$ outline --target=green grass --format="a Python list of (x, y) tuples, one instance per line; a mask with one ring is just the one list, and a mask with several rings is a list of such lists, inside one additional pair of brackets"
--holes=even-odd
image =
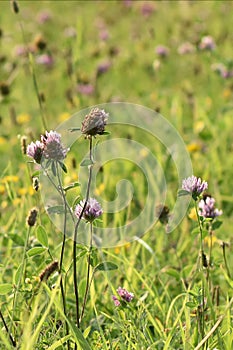
[[(15, 15), (9, 1), (0, 1), (0, 121), (1, 125), (0, 146), (0, 220), (0, 310), (9, 329), (8, 334), (2, 322), (0, 329), (0, 348), (13, 349), (9, 334), (15, 339), (18, 349), (67, 349), (67, 339), (74, 349), (75, 341), (81, 349), (145, 350), (176, 349), (218, 349), (231, 350), (233, 346), (232, 313), (233, 264), (232, 249), (233, 201), (232, 158), (232, 78), (225, 79), (211, 69), (214, 63), (222, 63), (232, 71), (232, 1), (174, 1), (166, 2), (132, 1), (130, 7), (119, 1), (19, 1), (20, 12)], [(35, 167), (28, 162), (29, 158), (22, 154), (20, 140), (25, 134), (28, 144), (45, 132), (42, 115), (48, 130), (54, 130), (64, 119), (64, 113), (71, 115), (93, 105), (116, 101), (135, 103), (158, 111), (178, 130), (190, 153), (194, 174), (208, 181), (210, 192), (216, 200), (216, 207), (223, 209), (222, 224), (213, 234), (217, 239), (213, 246), (213, 266), (210, 270), (210, 286), (205, 282), (207, 305), (205, 312), (205, 342), (203, 346), (198, 328), (198, 303), (203, 273), (196, 270), (199, 250), (199, 235), (191, 233), (198, 223), (187, 215), (176, 229), (168, 234), (164, 225), (158, 223), (140, 238), (121, 247), (93, 250), (93, 266), (105, 260), (118, 265), (118, 270), (96, 271), (80, 330), (76, 326), (72, 265), (72, 239), (67, 239), (63, 267), (68, 316), (64, 316), (58, 273), (53, 274), (46, 283), (39, 285), (39, 275), (52, 260), (60, 258), (62, 234), (49, 219), (39, 192), (33, 191), (31, 178)], [(100, 200), (113, 201), (116, 197), (116, 185), (122, 178), (130, 181), (134, 189), (133, 200), (127, 208), (116, 214), (103, 213), (103, 225), (118, 226), (137, 217), (146, 202), (147, 182), (140, 168), (132, 161), (116, 159), (107, 163), (97, 175), (96, 184), (91, 189), (93, 195), (99, 195)], [(95, 141), (110, 140), (115, 137), (132, 139), (150, 149), (162, 167), (167, 186), (166, 205), (172, 210), (179, 187), (175, 164), (170, 160), (166, 147), (147, 133), (128, 127), (110, 125), (107, 129), (111, 134)], [(81, 137), (73, 146), (66, 160), (68, 174), (63, 177), (66, 184), (77, 181), (82, 158), (88, 150), (88, 142)], [(78, 246), (78, 273), (80, 301), (83, 302), (86, 277), (86, 247)], [(115, 307), (111, 297), (119, 286), (123, 286), (136, 295), (125, 309)], [(46, 43), (46, 48), (21, 57), (15, 54), (17, 44), (35, 48), (35, 39), (39, 34)], [(215, 51), (202, 51), (197, 47), (204, 35), (212, 35), (217, 45)], [(39, 211), (36, 225), (28, 231), (26, 220), (29, 211), (36, 206)], [(55, 62), (51, 68), (37, 64), (37, 57), (44, 53), (50, 53)], [(192, 54), (179, 55), (176, 49), (187, 40), (197, 48)], [(83, 95), (77, 91), (77, 83), (89, 83), (95, 88), (92, 95)], [(169, 47), (169, 56), (159, 59), (154, 48), (160, 44)], [(38, 21), (39, 13), (44, 10), (50, 11), (51, 19), (44, 23)], [(97, 71), (99, 64), (108, 61), (111, 65), (108, 71), (98, 76)], [(80, 193), (80, 187), (69, 191), (68, 201), (72, 204)], [(221, 241), (229, 243), (226, 247), (226, 257), (231, 276), (227, 274)], [(147, 17), (141, 13), (145, 2), (155, 8)], [(78, 34), (74, 37), (65, 37), (64, 30), (71, 26)], [(158, 180), (151, 168), (149, 180), (155, 188)], [(100, 31), (108, 31), (107, 41), (100, 39)], [(44, 97), (40, 108), (37, 95), (42, 93)], [(3, 83), (9, 87), (10, 94), (4, 94)], [(204, 249), (208, 257), (209, 247), (205, 241)], [(35, 256), (30, 249), (41, 248)], [(69, 327), (69, 335), (65, 330), (65, 321)], [(157, 59), (160, 63), (159, 70), (155, 69)], [(44, 242), (40, 232), (42, 225)], [(85, 166), (81, 173), (88, 172)]]

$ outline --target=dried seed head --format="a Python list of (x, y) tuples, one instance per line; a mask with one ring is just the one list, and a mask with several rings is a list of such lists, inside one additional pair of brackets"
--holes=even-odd
[(156, 206), (156, 215), (161, 223), (163, 224), (167, 224), (169, 220), (169, 211), (170, 211), (168, 207), (166, 205), (160, 204)]
[(26, 136), (22, 136), (20, 140), (21, 142), (21, 146), (22, 154), (25, 155), (26, 155), (27, 151), (27, 146), (26, 142), (27, 138)]
[(0, 82), (0, 94), (1, 92), (2, 96), (6, 96), (10, 94), (10, 88), (8, 83), (4, 82)]
[(36, 208), (32, 208), (34, 209), (31, 209), (29, 213), (26, 221), (28, 225), (29, 226), (31, 227), (35, 225), (38, 212), (38, 209)]
[(41, 51), (45, 49), (47, 45), (47, 44), (44, 38), (43, 38), (40, 34), (36, 36), (34, 40), (34, 45), (36, 50), (41, 50)]
[(11, 1), (13, 12), (17, 14), (18, 12), (19, 14), (19, 8), (18, 4), (16, 0), (11, 0)]
[(39, 187), (39, 178), (37, 177), (33, 177), (33, 189), (36, 191), (38, 191)]
[(58, 268), (58, 261), (56, 260), (54, 261), (48, 265), (46, 267), (40, 274), (39, 277), (41, 282), (42, 281), (47, 281), (49, 277), (50, 277), (52, 273), (56, 271)]
[(87, 136), (87, 138), (90, 137), (95, 136), (98, 134), (103, 134), (105, 129), (105, 125), (107, 124), (107, 121), (109, 114), (104, 111), (105, 110), (101, 110), (98, 108), (93, 108), (90, 112), (90, 113), (86, 115), (81, 127), (81, 132)]

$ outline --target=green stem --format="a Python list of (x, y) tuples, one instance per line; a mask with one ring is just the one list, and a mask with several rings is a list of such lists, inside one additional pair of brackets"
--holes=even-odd
[[(64, 204), (64, 212), (65, 210), (64, 217), (63, 236), (62, 246), (60, 256), (59, 268), (60, 280), (60, 284), (62, 299), (64, 315), (67, 317), (66, 301), (65, 296), (65, 291), (63, 283), (62, 272), (63, 261), (64, 255), (66, 238), (67, 218), (67, 205), (68, 205), (63, 188), (58, 167), (58, 163), (56, 161), (56, 170), (58, 178), (58, 183), (59, 187), (58, 188), (61, 194)], [(67, 321), (65, 321), (66, 331), (66, 335), (69, 335), (69, 326)], [(67, 346), (68, 350), (70, 350), (70, 343), (68, 339)]]
[[(90, 227), (90, 245), (88, 255), (87, 269), (86, 286), (85, 291), (83, 304), (81, 313), (80, 318), (80, 323), (84, 315), (85, 307), (87, 302), (87, 298), (91, 283), (90, 280), (90, 276), (91, 258), (92, 248), (93, 230), (93, 225), (91, 222)], [(91, 280), (92, 282), (92, 279)]]
[(204, 318), (205, 300), (205, 292), (203, 270), (203, 256), (204, 252), (203, 245), (203, 232), (202, 225), (198, 211), (197, 205), (197, 201), (195, 199), (195, 208), (196, 214), (198, 221), (199, 228), (200, 232), (200, 251), (201, 257), (200, 261), (201, 263), (202, 285), (201, 296), (202, 304), (200, 316), (201, 320), (201, 331), (202, 339), (204, 336)]
[[(78, 329), (80, 327), (79, 306), (79, 293), (78, 288), (77, 271), (77, 267), (76, 248), (76, 244), (78, 231), (79, 225), (81, 221), (83, 215), (89, 198), (91, 184), (92, 176), (92, 170), (93, 166), (92, 163), (89, 167), (89, 173), (88, 182), (87, 186), (86, 197), (83, 208), (81, 212), (77, 222), (75, 226), (73, 242), (73, 276), (74, 288), (76, 304), (76, 321)], [(92, 162), (92, 137), (90, 137), (89, 158)], [(75, 345), (75, 349), (77, 349), (77, 345)]]
[(231, 275), (228, 265), (226, 257), (226, 253), (225, 249), (226, 245), (224, 241), (222, 244), (223, 254), (224, 261), (227, 272), (228, 277), (231, 279)]

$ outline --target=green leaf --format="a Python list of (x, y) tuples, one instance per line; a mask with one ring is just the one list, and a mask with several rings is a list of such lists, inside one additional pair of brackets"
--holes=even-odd
[(14, 277), (14, 282), (17, 286), (20, 281), (21, 276), (22, 272), (22, 268), (23, 266), (24, 265), (20, 264), (17, 269)]
[(59, 161), (59, 164), (62, 170), (66, 173), (68, 172), (66, 167), (65, 164)]
[(201, 232), (200, 231), (199, 227), (196, 227), (191, 231), (191, 235), (197, 235)]
[(67, 191), (76, 187), (79, 187), (80, 185), (80, 183), (76, 182), (72, 183), (71, 184), (66, 186), (66, 187), (63, 188), (64, 191)]
[(38, 240), (44, 247), (48, 248), (48, 238), (47, 234), (45, 230), (42, 226), (38, 226), (37, 231), (37, 238)]
[(178, 271), (174, 269), (171, 268), (167, 270), (166, 269), (165, 273), (171, 276), (176, 278), (178, 281), (180, 279), (180, 275)]
[(189, 195), (190, 195), (190, 192), (182, 189), (181, 189), (179, 190), (178, 191), (178, 197)]
[(32, 177), (36, 177), (40, 175), (41, 171), (39, 170), (35, 171), (31, 176)]
[(55, 178), (56, 176), (56, 166), (54, 161), (53, 160), (51, 167), (52, 172), (54, 176)]
[(63, 345), (67, 340), (71, 338), (71, 337), (70, 333), (69, 335), (67, 335), (62, 338), (61, 338), (48, 348), (46, 349), (49, 350), (54, 350), (61, 347), (61, 345)]
[(45, 252), (47, 249), (43, 247), (33, 247), (35, 248), (31, 248), (27, 253), (28, 256), (31, 257), (37, 255), (39, 255)]
[(222, 224), (222, 221), (215, 221), (212, 225), (212, 229), (214, 230), (218, 229)]
[(80, 166), (88, 166), (93, 164), (93, 161), (89, 159), (85, 159), (81, 162)]
[(19, 246), (24, 246), (24, 239), (16, 233), (9, 233), (8, 235), (11, 240), (16, 244)]
[(57, 205), (59, 206), (48, 207), (47, 209), (47, 213), (50, 214), (63, 214), (65, 211), (63, 205)]
[(100, 135), (111, 135), (111, 133), (107, 131), (105, 131)]
[(95, 271), (104, 271), (117, 270), (118, 268), (118, 267), (115, 263), (108, 261), (100, 263), (95, 267)]
[(79, 131), (81, 129), (77, 127), (75, 127), (67, 129), (71, 132)]
[(196, 304), (193, 302), (187, 302), (185, 305), (190, 308), (192, 308), (192, 309), (196, 307)]
[(76, 326), (70, 319), (67, 319), (69, 325), (72, 333), (74, 337), (76, 343), (79, 347), (79, 350), (91, 350), (91, 348), (90, 346), (79, 329)]
[(0, 284), (0, 295), (4, 295), (10, 293), (12, 290), (12, 285), (10, 284), (5, 283), (7, 284)]

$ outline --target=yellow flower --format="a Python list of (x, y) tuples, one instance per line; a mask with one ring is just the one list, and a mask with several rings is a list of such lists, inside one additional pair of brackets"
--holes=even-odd
[(140, 150), (140, 157), (141, 155), (143, 159), (144, 158), (148, 155), (148, 149), (143, 148), (143, 149)]
[(5, 186), (4, 186), (0, 184), (0, 194), (4, 194), (5, 190)]
[(201, 147), (201, 145), (197, 143), (193, 142), (194, 143), (189, 143), (191, 144), (187, 145), (187, 150), (191, 153), (195, 152), (200, 151)]
[(0, 136), (0, 145), (2, 145), (6, 144), (6, 139), (4, 137)]
[(195, 208), (192, 208), (189, 213), (188, 216), (191, 220), (197, 221), (197, 217)]
[(66, 112), (64, 112), (60, 114), (58, 118), (59, 122), (62, 122), (70, 118), (70, 113)]
[(105, 188), (105, 186), (102, 182), (95, 190), (95, 195), (99, 196), (104, 190)]
[(210, 236), (206, 236), (204, 239), (204, 241), (208, 246), (209, 247), (212, 245), (210, 244), (215, 245), (213, 244), (218, 243), (219, 245), (220, 241), (216, 236), (212, 235), (212, 244), (211, 241), (211, 236), (209, 235)]
[(8, 206), (8, 202), (5, 200), (1, 202), (1, 206), (3, 210), (4, 209)]
[(13, 206), (15, 206), (15, 207), (19, 205), (21, 202), (21, 198), (15, 198), (14, 200), (13, 198), (12, 204), (13, 202)]
[(21, 125), (26, 123), (30, 121), (31, 118), (29, 114), (25, 113), (20, 113), (22, 114), (19, 114), (16, 118), (17, 123)]
[(19, 177), (15, 175), (8, 175), (4, 177), (4, 178), (0, 181), (4, 183), (13, 182), (17, 182), (19, 181)]
[(19, 188), (18, 191), (18, 195), (23, 196), (27, 194), (28, 192), (29, 191), (25, 188)]
[(194, 131), (197, 133), (199, 133), (204, 129), (205, 125), (204, 121), (200, 120), (198, 122), (197, 120), (194, 124)]
[(229, 89), (224, 89), (223, 92), (223, 96), (226, 100), (227, 99), (231, 96), (231, 90)]

